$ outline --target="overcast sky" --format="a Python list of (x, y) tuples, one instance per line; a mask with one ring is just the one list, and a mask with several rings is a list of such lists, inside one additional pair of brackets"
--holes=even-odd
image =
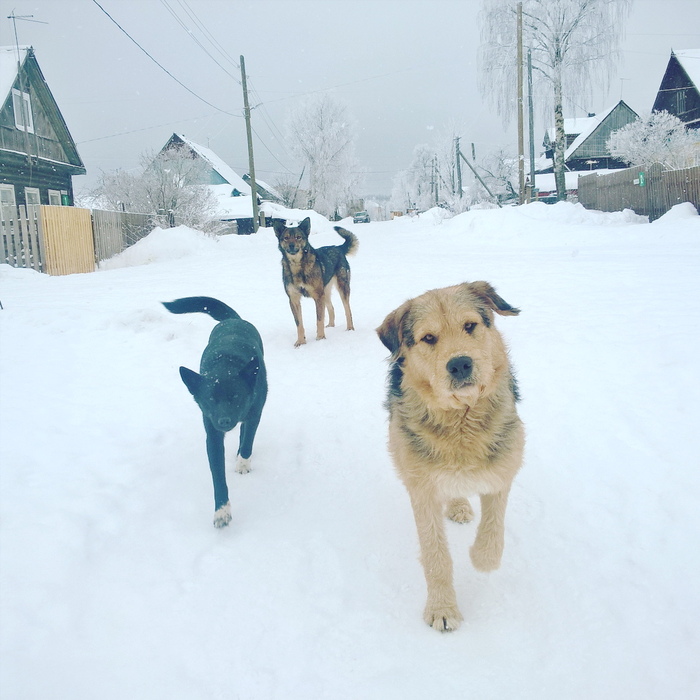
[[(169, 74), (148, 57), (104, 13), (93, 0), (0, 0), (0, 44), (14, 44), (13, 26), (7, 15), (31, 15), (40, 22), (16, 21), (20, 44), (31, 44), (89, 173), (73, 180), (78, 191), (92, 186), (101, 171), (136, 168), (142, 152), (159, 150), (174, 131), (212, 149), (239, 173), (246, 172), (248, 163), (238, 60), (243, 54), (250, 83), (257, 176), (273, 185), (282, 176), (299, 177), (301, 165), (290, 156), (283, 138), (288, 111), (311, 94), (327, 90), (345, 102), (357, 125), (356, 154), (366, 172), (364, 193), (389, 194), (394, 174), (409, 165), (415, 145), (432, 142), (449, 125), (458, 124), (463, 144), (474, 143), (478, 156), (502, 147), (516, 151), (515, 126), (506, 128), (478, 91), (479, 0), (98, 0), (100, 4)], [(634, 0), (626, 28), (622, 58), (608, 91), (599, 90), (588, 104), (566, 105), (566, 117), (601, 111), (623, 99), (638, 113), (650, 110), (672, 49), (700, 48), (700, 2), (696, 0)], [(537, 124), (536, 141), (541, 144), (544, 123)]]

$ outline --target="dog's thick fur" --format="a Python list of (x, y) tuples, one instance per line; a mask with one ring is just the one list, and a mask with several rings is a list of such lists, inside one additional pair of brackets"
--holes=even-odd
[(354, 330), (352, 315), (349, 302), (350, 290), (350, 267), (346, 258), (357, 251), (359, 243), (355, 235), (339, 226), (334, 227), (336, 232), (345, 239), (343, 245), (314, 248), (309, 243), (310, 221), (308, 217), (294, 227), (287, 227), (285, 220), (273, 219), (273, 226), (282, 256), (283, 281), (297, 329), (296, 348), (306, 343), (302, 317), (301, 296), (310, 297), (315, 301), (317, 328), (316, 340), (325, 339), (324, 322), (326, 308), (329, 316), (328, 327), (335, 326), (335, 314), (331, 299), (331, 290), (333, 286), (337, 287), (345, 310), (347, 330)]
[(200, 312), (208, 314), (218, 322), (202, 355), (199, 374), (185, 367), (180, 367), (181, 378), (201, 409), (206, 433), (206, 448), (213, 481), (215, 504), (214, 525), (219, 528), (228, 525), (232, 518), (225, 472), (224, 433), (241, 424), (236, 470), (240, 473), (249, 473), (253, 443), (267, 395), (267, 380), (262, 341), (256, 328), (224, 303), (209, 297), (187, 297), (163, 304), (168, 310), (176, 314)]
[(462, 620), (453, 585), (452, 563), (444, 531), (444, 515), (461, 524), (472, 519), (473, 513), (467, 497), (478, 494), (481, 501), (481, 519), (470, 555), (474, 567), (484, 572), (499, 568), (504, 544), (504, 518), (510, 486), (521, 465), (524, 443), (524, 430), (516, 411), (517, 389), (503, 340), (493, 323), (493, 311), (501, 315), (517, 315), (520, 311), (503, 300), (487, 282), (473, 282), (430, 291), (407, 302), (388, 315), (377, 331), (382, 342), (392, 352), (387, 405), (390, 412), (389, 447), (399, 475), (408, 490), (416, 522), (427, 589), (424, 620), (438, 631), (456, 630)]

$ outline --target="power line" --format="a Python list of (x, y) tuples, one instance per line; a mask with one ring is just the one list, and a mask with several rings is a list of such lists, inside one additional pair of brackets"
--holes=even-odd
[(218, 66), (230, 77), (237, 83), (240, 85), (240, 80), (228, 71), (208, 50), (189, 28), (183, 20), (178, 15), (169, 4), (167, 0), (161, 0), (161, 3), (186, 33), (212, 60)]
[(171, 73), (161, 64), (124, 29), (100, 4), (97, 0), (91, 0), (126, 36), (162, 70), (170, 77), (182, 87), (195, 97), (209, 106), (223, 113), (233, 116), (239, 116), (222, 109), (211, 103), (197, 94), (183, 83)]
[(198, 119), (203, 119), (212, 115), (203, 115), (198, 117), (194, 117), (190, 119), (182, 120), (156, 125), (134, 129), (96, 138), (84, 140), (76, 142), (77, 145), (113, 138), (120, 136), (162, 127), (180, 123), (194, 121)]

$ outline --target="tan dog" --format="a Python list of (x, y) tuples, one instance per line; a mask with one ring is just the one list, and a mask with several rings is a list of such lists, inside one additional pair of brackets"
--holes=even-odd
[(494, 314), (515, 315), (520, 313), (497, 295), (491, 284), (481, 281), (433, 290), (407, 302), (388, 315), (377, 331), (381, 340), (392, 353), (387, 405), (390, 412), (389, 445), (397, 470), (410, 495), (421, 549), (421, 559), (427, 584), (427, 602), (423, 619), (437, 631), (455, 630), (462, 620), (453, 585), (452, 563), (444, 530), (444, 515), (461, 524), (474, 518), (468, 496), (480, 494), (482, 516), (470, 554), (474, 567), (484, 572), (499, 568), (504, 544), (504, 520), (509, 490), (523, 459), (524, 429), (516, 412), (517, 388), (502, 337), (493, 324)]

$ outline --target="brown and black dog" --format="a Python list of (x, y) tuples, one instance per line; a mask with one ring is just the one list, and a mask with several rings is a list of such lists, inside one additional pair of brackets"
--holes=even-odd
[(479, 494), (481, 502), (481, 519), (470, 554), (474, 567), (484, 572), (499, 568), (504, 544), (504, 520), (509, 491), (522, 462), (525, 431), (516, 411), (518, 392), (504, 341), (494, 324), (494, 313), (511, 317), (521, 312), (503, 300), (488, 282), (478, 281), (430, 291), (409, 301), (390, 313), (378, 329), (379, 338), (392, 353), (387, 406), (390, 412), (389, 443), (395, 466), (409, 493), (417, 528), (428, 595), (423, 619), (437, 631), (455, 630), (462, 620), (452, 580), (452, 564), (442, 517), (463, 523), (474, 517), (468, 497)]
[(331, 299), (331, 290), (333, 286), (337, 287), (345, 310), (347, 330), (354, 330), (352, 315), (349, 303), (350, 289), (350, 267), (347, 260), (347, 256), (354, 254), (360, 245), (354, 234), (338, 226), (334, 227), (336, 232), (345, 240), (343, 245), (314, 248), (309, 244), (310, 221), (308, 217), (294, 227), (288, 227), (283, 219), (273, 219), (273, 226), (282, 256), (283, 281), (297, 329), (296, 347), (306, 343), (305, 333), (302, 319), (301, 296), (309, 297), (314, 300), (316, 307), (317, 332), (316, 340), (325, 339), (324, 324), (325, 312), (327, 308), (329, 319), (328, 326), (332, 328), (335, 324), (335, 314)]

